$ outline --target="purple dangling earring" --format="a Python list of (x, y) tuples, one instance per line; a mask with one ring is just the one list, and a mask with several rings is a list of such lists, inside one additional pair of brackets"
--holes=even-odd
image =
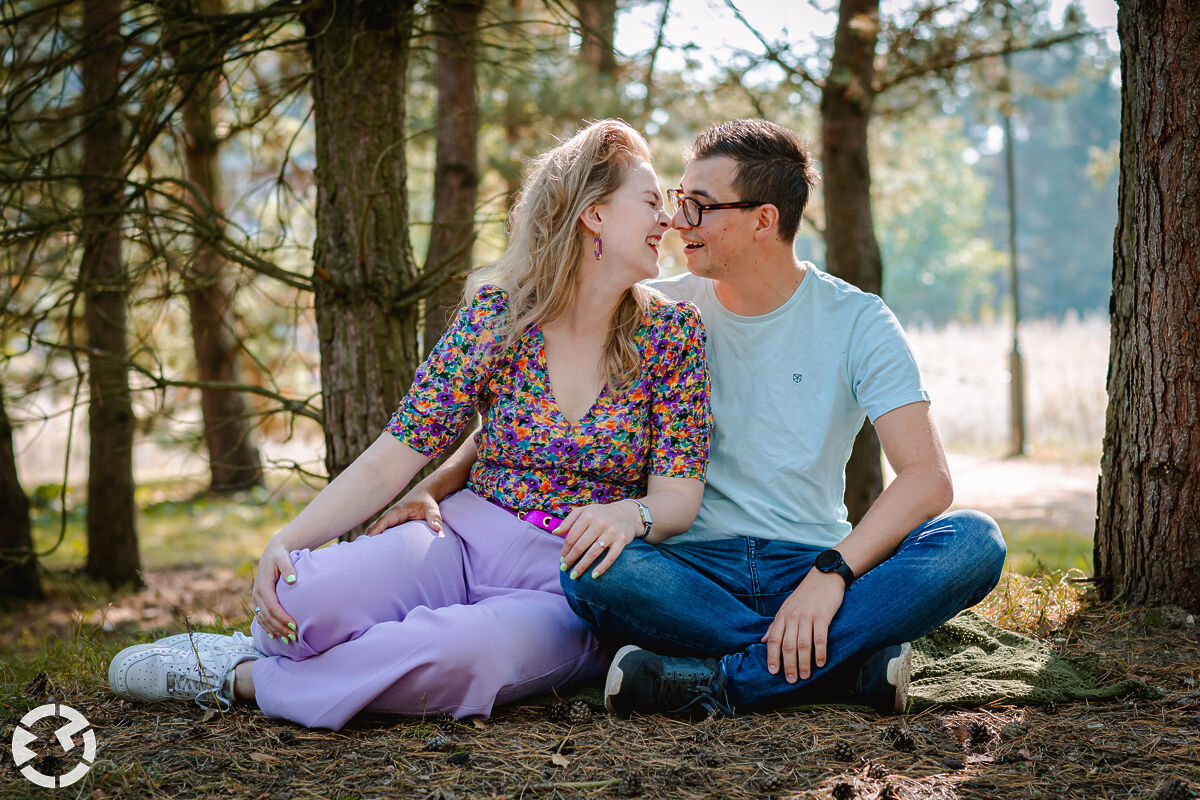
[(602, 254), (602, 241), (601, 237), (597, 236), (594, 239), (594, 256), (597, 261), (601, 260)]

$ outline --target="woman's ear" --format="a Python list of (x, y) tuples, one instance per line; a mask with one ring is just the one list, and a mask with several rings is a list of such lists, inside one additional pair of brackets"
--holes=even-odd
[(602, 227), (602, 222), (600, 209), (598, 203), (592, 203), (580, 214), (580, 223), (591, 235), (595, 236), (600, 234)]

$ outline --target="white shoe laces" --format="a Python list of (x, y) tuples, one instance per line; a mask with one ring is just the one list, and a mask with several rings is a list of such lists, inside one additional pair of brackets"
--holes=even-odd
[[(214, 709), (224, 713), (232, 707), (232, 700), (224, 695), (223, 684), (223, 676), (219, 676), (216, 670), (206, 666), (200, 661), (181, 666), (177, 663), (166, 667), (166, 685), (168, 694), (180, 696), (193, 696), (199, 706), (206, 709)], [(204, 655), (221, 659), (226, 658), (223, 650), (218, 649), (214, 651), (204, 651)]]

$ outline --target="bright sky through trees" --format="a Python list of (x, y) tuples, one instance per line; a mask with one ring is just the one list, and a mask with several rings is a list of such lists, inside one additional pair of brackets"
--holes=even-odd
[[(731, 53), (739, 51), (756, 51), (762, 48), (754, 36), (729, 8), (725, 0), (690, 0), (685, 4), (672, 4), (665, 32), (665, 43), (676, 46), (692, 43), (697, 47), (690, 54), (700, 62), (701, 73), (714, 68), (710, 65), (726, 62)], [(737, 0), (736, 6), (746, 20), (769, 40), (785, 39), (800, 48), (813, 39), (832, 36), (836, 23), (836, 3), (811, 3), (804, 0)], [(625, 55), (648, 51), (653, 47), (662, 6), (660, 2), (632, 6), (619, 15), (616, 42), (618, 50)], [(1116, 0), (1076, 0), (1090, 25), (1105, 32), (1109, 46), (1116, 51)], [(663, 50), (658, 59), (662, 69), (679, 70), (684, 66), (686, 54), (677, 50)], [(1069, 0), (1050, 0), (1049, 7), (1051, 19), (1061, 19)], [(883, 1), (884, 14), (896, 2)], [(825, 6), (831, 10), (823, 11), (817, 6)]]

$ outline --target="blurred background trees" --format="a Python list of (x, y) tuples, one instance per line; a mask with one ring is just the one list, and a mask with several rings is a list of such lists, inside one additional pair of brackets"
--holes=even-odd
[[(798, 253), (883, 296), (907, 325), (1003, 319), (1009, 300), (1000, 104), (1002, 76), (1013, 86), (1024, 311), (1029, 316), (1100, 312), (1107, 308), (1119, 106), (1115, 52), (1074, 7), (1021, 0), (960, 4), (845, 2), (842, 15), (797, 3), (743, 2), (472, 0), (247, 3), (236, 0), (83, 3), (16, 0), (0, 9), (0, 255), (4, 273), (0, 380), (28, 493), (64, 512), (87, 510), (89, 573), (114, 583), (138, 580), (132, 502), (138, 486), (169, 477), (197, 492), (254, 491), (246, 502), (261, 502), (287, 472), (317, 484), (344, 468), (378, 433), (444, 323), (466, 269), (495, 257), (504, 245), (504, 220), (527, 159), (592, 118), (620, 115), (646, 130), (665, 186), (676, 186), (690, 137), (712, 121), (763, 115), (802, 132), (823, 160), (824, 183), (806, 217)], [(878, 479), (879, 451), (867, 449), (876, 473), (851, 481), (868, 497)], [(661, 259), (666, 272), (682, 270), (682, 253), (670, 243)], [(32, 548), (4, 543), (7, 560), (28, 565)], [(999, 54), (1014, 50), (1012, 76), (1003, 75)], [(24, 477), (0, 470), (6, 490)]]

